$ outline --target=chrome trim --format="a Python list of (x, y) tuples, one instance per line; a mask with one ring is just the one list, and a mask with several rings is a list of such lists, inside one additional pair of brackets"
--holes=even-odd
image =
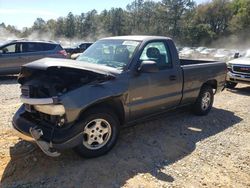
[(30, 136), (28, 136), (20, 132), (14, 128), (12, 129), (14, 129), (14, 133), (15, 135), (23, 140), (31, 142), (35, 142), (35, 139)]
[[(237, 74), (230, 72), (227, 73), (227, 78), (226, 79), (227, 81), (240, 82), (240, 81), (245, 82), (250, 82), (250, 75), (245, 75)], [(232, 79), (234, 80), (231, 80)]]
[(51, 144), (39, 138), (43, 135), (43, 131), (40, 129), (32, 128), (31, 127), (29, 131), (31, 135), (34, 138), (36, 143), (43, 152), (47, 155), (51, 157), (56, 157), (60, 156), (61, 153), (60, 153), (55, 150), (51, 150), (52, 148)]
[(250, 75), (250, 73), (248, 73), (236, 71), (234, 69), (235, 66), (242, 68), (246, 67), (250, 69), (250, 66), (246, 65), (232, 65), (232, 71), (239, 74), (243, 74)]
[(35, 105), (33, 106), (35, 110), (36, 110), (43, 113), (51, 115), (61, 115), (65, 114), (65, 109), (63, 105), (57, 104), (49, 104), (45, 105)]
[(40, 104), (53, 104), (53, 98), (32, 98), (26, 97), (21, 95), (21, 96), (20, 98), (22, 103), (33, 105)]

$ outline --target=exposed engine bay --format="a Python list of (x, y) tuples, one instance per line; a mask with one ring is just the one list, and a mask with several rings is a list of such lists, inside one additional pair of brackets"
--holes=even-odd
[(25, 68), (23, 68), (19, 76), (18, 81), (21, 85), (21, 92), (23, 96), (33, 98), (44, 98), (63, 95), (65, 93), (86, 84), (92, 83), (92, 84), (101, 82), (112, 79), (112, 76), (108, 75), (105, 75), (85, 70), (74, 69), (65, 67), (51, 67), (46, 70), (40, 70)]
[(60, 127), (66, 123), (67, 119), (65, 113), (65, 109), (63, 105), (58, 100), (58, 98), (66, 93), (85, 85), (90, 84), (95, 84), (107, 81), (115, 77), (107, 73), (107, 74), (81, 69), (69, 67), (65, 66), (52, 66), (44, 68), (42, 67), (22, 67), (21, 72), (18, 77), (18, 81), (21, 85), (21, 100), (24, 104), (26, 112), (28, 117), (34, 120), (38, 123), (46, 122), (51, 125), (55, 125)]

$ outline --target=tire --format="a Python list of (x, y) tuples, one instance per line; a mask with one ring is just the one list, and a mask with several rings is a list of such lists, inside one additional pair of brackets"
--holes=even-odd
[(206, 85), (201, 88), (201, 89), (198, 97), (194, 105), (194, 106), (193, 110), (194, 114), (202, 116), (203, 115), (207, 115), (210, 111), (212, 107), (214, 99), (214, 95), (212, 87)]
[(75, 147), (74, 149), (76, 153), (85, 158), (92, 158), (101, 156), (105, 154), (111, 150), (114, 146), (116, 144), (119, 133), (119, 126), (120, 128), (119, 122), (117, 117), (110, 109), (104, 108), (95, 108), (91, 110), (84, 114), (84, 118), (83, 119), (80, 123), (82, 127), (83, 133), (83, 138), (82, 143)]
[(236, 87), (237, 83), (232, 82), (228, 81), (226, 83), (226, 88), (233, 89)]

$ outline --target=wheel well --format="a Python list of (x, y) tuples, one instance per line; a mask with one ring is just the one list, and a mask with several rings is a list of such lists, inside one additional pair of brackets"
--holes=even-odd
[(202, 85), (202, 87), (207, 86), (209, 86), (213, 88), (213, 90), (214, 88), (216, 93), (217, 87), (217, 81), (215, 80), (210, 80), (206, 82)]
[(117, 115), (119, 121), (121, 125), (124, 123), (125, 117), (125, 112), (121, 100), (117, 98), (112, 98), (114, 99), (109, 99), (96, 103), (92, 105), (91, 105), (85, 109), (81, 112), (79, 118), (81, 119), (87, 111), (88, 111), (94, 108), (107, 108), (112, 109), (112, 112), (116, 115)]

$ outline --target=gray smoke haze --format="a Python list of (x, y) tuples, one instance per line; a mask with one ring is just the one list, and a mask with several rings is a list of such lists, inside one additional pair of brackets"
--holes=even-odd
[(1, 27), (0, 28), (0, 41), (12, 40), (17, 38), (18, 37), (14, 34), (6, 30), (5, 28)]
[(239, 35), (238, 36), (234, 35), (231, 35), (227, 37), (222, 37), (217, 40), (213, 41), (209, 46), (215, 48), (220, 48), (233, 49), (241, 51), (241, 50), (245, 50), (250, 49), (250, 36), (249, 32), (245, 31), (246, 32), (243, 32)]
[[(27, 37), (25, 37), (25, 39), (32, 40), (37, 40), (54, 41), (59, 43), (64, 47), (69, 47), (77, 44), (83, 42), (94, 42), (99, 39), (102, 38), (111, 36), (112, 35), (103, 31), (105, 30), (101, 29), (98, 29), (96, 34), (94, 35), (90, 35), (86, 37), (82, 38), (77, 38), (77, 37), (69, 39), (70, 38), (60, 37), (55, 37), (53, 33), (51, 32), (42, 32), (44, 33), (34, 31)], [(3, 41), (19, 39), (22, 37), (18, 37), (20, 36), (14, 34), (2, 27), (0, 27), (0, 43), (5, 42)]]
[[(99, 39), (102, 38), (111, 36), (111, 34), (110, 33), (106, 33), (103, 29), (99, 28), (96, 33), (84, 38), (77, 38), (77, 37), (69, 39), (64, 37), (55, 37), (53, 33), (51, 32), (45, 32), (43, 33), (34, 31), (25, 39), (34, 40), (55, 41), (59, 43), (64, 47), (67, 47), (75, 45), (81, 42), (94, 42)], [(243, 51), (249, 49), (250, 49), (250, 35), (248, 31), (246, 31), (241, 33), (237, 36), (233, 35), (226, 37), (222, 37), (217, 40), (213, 41), (208, 47), (215, 48), (236, 49), (235, 50)], [(4, 41), (9, 40), (19, 39), (20, 37), (8, 31), (4, 28), (0, 26), (0, 43)]]

